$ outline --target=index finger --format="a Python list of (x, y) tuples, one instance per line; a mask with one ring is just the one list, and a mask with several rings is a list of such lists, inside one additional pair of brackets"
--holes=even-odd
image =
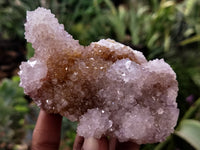
[(56, 114), (49, 114), (43, 110), (41, 109), (39, 114), (37, 122), (33, 133), (32, 142), (32, 150), (56, 150), (59, 148), (61, 131), (62, 118), (60, 115)]

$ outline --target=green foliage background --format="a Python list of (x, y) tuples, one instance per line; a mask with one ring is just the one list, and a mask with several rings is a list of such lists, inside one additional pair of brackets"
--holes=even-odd
[[(60, 23), (64, 24), (65, 28), (74, 38), (79, 40), (81, 44), (86, 45), (93, 41), (96, 41), (102, 38), (111, 38), (130, 46), (143, 52), (148, 59), (163, 58), (170, 64), (176, 73), (179, 84), (179, 92), (177, 100), (180, 111), (179, 121), (174, 134), (168, 137), (166, 141), (159, 144), (152, 144), (142, 145), (140, 149), (147, 150), (155, 149), (158, 150), (187, 149), (200, 149), (199, 141), (200, 135), (200, 70), (200, 0), (194, 0), (122, 0), (118, 1), (104, 0), (12, 0), (0, 0), (0, 38), (2, 39), (19, 41), (26, 50), (27, 59), (33, 55), (34, 51), (29, 43), (25, 44), (24, 35), (24, 24), (27, 10), (33, 10), (39, 6), (49, 8), (55, 14)], [(22, 149), (23, 145), (30, 145), (31, 138), (31, 134), (37, 116), (38, 108), (25, 97), (22, 89), (18, 87), (19, 77), (16, 76), (11, 79), (5, 79), (0, 82), (0, 149)], [(75, 135), (76, 124), (72, 123), (65, 118), (63, 121), (61, 149), (72, 146)]]

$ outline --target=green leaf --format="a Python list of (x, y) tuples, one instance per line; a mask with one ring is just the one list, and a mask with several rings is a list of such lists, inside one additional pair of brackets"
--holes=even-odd
[(26, 58), (29, 59), (32, 57), (33, 57), (34, 53), (34, 49), (32, 48), (32, 44), (31, 43), (27, 43), (26, 47), (27, 51), (27, 53)]
[(180, 45), (184, 46), (185, 45), (195, 42), (200, 42), (200, 35), (196, 35), (192, 37), (182, 41), (181, 43), (180, 41)]
[(25, 106), (17, 105), (13, 108), (18, 112), (25, 113), (29, 111), (29, 109)]
[(111, 0), (105, 0), (106, 5), (109, 7), (113, 15), (116, 15), (117, 13), (116, 7), (114, 5)]
[(200, 122), (196, 120), (188, 119), (189, 120), (184, 120), (180, 123), (180, 127), (179, 131), (177, 131), (174, 133), (185, 140), (195, 148), (198, 150), (200, 150), (200, 141), (199, 143), (200, 135)]
[(169, 34), (169, 30), (166, 30), (165, 33), (164, 46), (164, 50), (167, 51), (170, 49), (170, 44), (171, 38)]
[(160, 35), (158, 32), (155, 32), (151, 37), (148, 42), (147, 45), (147, 46), (151, 48), (151, 46), (152, 48), (154, 44), (155, 46), (155, 43), (158, 39)]
[(197, 0), (187, 0), (186, 3), (186, 8), (184, 14), (187, 16), (189, 16), (194, 9), (194, 8), (196, 4)]
[[(183, 120), (191, 118), (199, 107), (200, 107), (200, 98), (195, 101), (195, 102), (188, 110), (184, 115), (182, 119)], [(179, 125), (178, 128), (179, 130)]]

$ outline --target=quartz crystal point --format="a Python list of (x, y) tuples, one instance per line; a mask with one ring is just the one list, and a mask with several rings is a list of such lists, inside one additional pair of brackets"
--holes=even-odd
[(134, 50), (129, 47), (109, 39), (103, 39), (97, 42), (92, 43), (86, 47), (79, 45), (78, 41), (73, 39), (71, 35), (64, 30), (64, 26), (58, 23), (58, 21), (50, 11), (44, 8), (39, 8), (34, 11), (27, 11), (27, 21), (25, 24), (25, 37), (32, 45), (35, 50), (35, 56), (26, 62), (22, 62), (19, 74), (21, 79), (20, 86), (24, 88), (24, 92), (31, 97), (38, 106), (50, 113), (58, 113), (68, 118), (72, 121), (79, 121), (77, 130), (78, 134), (85, 137), (92, 137), (99, 138), (104, 135), (118, 138), (119, 141), (133, 141), (139, 144), (161, 142), (174, 131), (179, 112), (176, 101), (178, 86), (176, 79), (176, 75), (170, 66), (162, 59), (156, 59), (148, 62), (141, 52)]

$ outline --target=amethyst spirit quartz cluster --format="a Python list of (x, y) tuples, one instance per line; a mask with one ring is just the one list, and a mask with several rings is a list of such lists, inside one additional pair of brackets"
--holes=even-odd
[(93, 42), (88, 46), (84, 47), (67, 32), (64, 30), (64, 26), (60, 24), (51, 11), (41, 7), (33, 11), (27, 11), (27, 21), (25, 24), (25, 38), (30, 42), (35, 50), (35, 55), (26, 62), (22, 62), (19, 74), (21, 79), (20, 86), (24, 88), (25, 94), (29, 95), (38, 106), (50, 113), (58, 113), (66, 117), (72, 121), (78, 121), (77, 131), (79, 135), (86, 137), (92, 137), (99, 138), (104, 135), (118, 138), (119, 142), (132, 141), (140, 144), (160, 142), (166, 139), (174, 130), (177, 120), (179, 112), (176, 101), (178, 86), (175, 73), (169, 65), (162, 59), (158, 59), (147, 61), (143, 54), (111, 39), (103, 39), (97, 42)]

